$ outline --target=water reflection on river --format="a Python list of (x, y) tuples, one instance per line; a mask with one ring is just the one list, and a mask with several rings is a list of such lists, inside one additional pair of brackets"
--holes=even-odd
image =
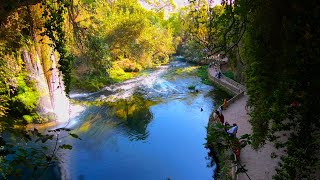
[[(63, 178), (70, 179), (144, 179), (152, 180), (161, 179), (201, 180), (212, 179), (214, 167), (207, 167), (210, 161), (206, 159), (208, 151), (204, 146), (206, 135), (206, 126), (211, 112), (214, 107), (214, 101), (210, 93), (213, 88), (201, 83), (199, 77), (174, 75), (174, 77), (164, 77), (162, 72), (147, 85), (141, 82), (134, 91), (140, 93), (124, 100), (111, 103), (99, 100), (98, 105), (92, 102), (102, 96), (101, 92), (92, 99), (89, 95), (81, 100), (94, 105), (88, 106), (84, 112), (70, 122), (70, 126), (83, 140), (65, 139), (60, 143), (70, 143), (74, 148), (70, 151), (64, 151), (60, 156), (64, 162), (61, 163)], [(187, 89), (193, 84), (201, 91), (197, 94)], [(168, 71), (175, 69), (179, 64), (175, 67), (168, 67)]]

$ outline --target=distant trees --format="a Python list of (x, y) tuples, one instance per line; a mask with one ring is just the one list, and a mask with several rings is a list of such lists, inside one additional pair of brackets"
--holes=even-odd
[[(177, 44), (174, 40), (173, 30), (172, 25), (165, 20), (161, 12), (147, 10), (140, 5), (139, 1), (133, 1), (124, 0), (120, 1), (98, 1), (84, 5), (80, 3), (76, 6), (83, 7), (80, 13), (79, 18), (76, 22), (78, 27), (84, 29), (84, 34), (83, 38), (78, 40), (82, 44), (83, 51), (74, 50), (77, 57), (75, 64), (76, 64), (74, 72), (75, 86), (78, 88), (86, 88), (86, 84), (90, 84), (93, 81), (99, 81), (104, 79), (104, 82), (94, 88), (99, 88), (104, 84), (109, 83), (117, 79), (119, 80), (128, 78), (127, 72), (135, 72), (168, 62), (169, 56), (175, 52), (175, 48)], [(114, 78), (114, 73), (124, 78)], [(83, 21), (81, 17), (86, 17)], [(100, 80), (96, 80), (100, 77)]]
[(238, 3), (238, 1), (222, 1), (221, 5), (214, 6), (214, 2), (205, 0), (189, 0), (190, 4), (181, 10), (181, 14), (184, 32), (182, 48), (183, 54), (187, 60), (202, 64), (207, 64), (218, 59), (219, 58), (228, 57), (229, 61), (229, 66), (233, 71), (235, 79), (239, 82), (244, 83), (244, 63), (240, 52), (241, 40), (244, 35), (246, 28), (247, 21), (246, 16), (242, 16), (247, 6), (241, 6), (241, 8), (234, 8), (234, 4)]

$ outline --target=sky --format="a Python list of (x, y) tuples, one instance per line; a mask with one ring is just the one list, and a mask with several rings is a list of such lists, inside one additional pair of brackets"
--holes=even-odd
[[(180, 7), (186, 5), (188, 2), (188, 0), (174, 0), (177, 5), (177, 7)], [(216, 5), (221, 3), (221, 0), (212, 0), (215, 6)]]
[[(174, 0), (175, 4), (176, 2), (177, 8), (179, 8), (188, 4), (188, 0)], [(207, 1), (212, 1), (214, 6), (216, 5), (220, 5), (221, 4), (221, 0), (209, 0)], [(152, 8), (146, 3), (142, 1), (139, 2), (143, 5), (141, 6), (146, 7), (144, 8), (148, 9)]]

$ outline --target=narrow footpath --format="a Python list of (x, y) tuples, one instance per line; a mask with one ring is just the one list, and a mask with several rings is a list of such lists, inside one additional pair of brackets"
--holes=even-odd
[[(274, 147), (273, 143), (268, 142), (262, 148), (257, 151), (253, 149), (248, 144), (243, 150), (242, 148), (240, 158), (240, 162), (247, 170), (248, 177), (245, 173), (241, 173), (237, 176), (239, 180), (249, 180), (248, 175), (251, 180), (271, 180), (273, 175), (276, 173), (275, 169), (278, 164), (279, 160), (279, 156), (276, 158), (271, 158), (271, 153), (275, 152), (278, 156), (282, 153)], [(231, 104), (223, 112), (225, 118), (225, 122), (227, 122), (232, 125), (233, 123), (237, 124), (239, 128), (238, 130), (237, 137), (241, 137), (244, 134), (252, 134), (252, 127), (248, 120), (249, 120), (249, 116), (246, 109), (245, 110), (246, 103), (248, 99), (247, 95), (242, 96), (242, 97)], [(209, 71), (210, 75), (214, 76), (215, 71), (214, 68), (210, 68)], [(223, 78), (222, 80), (226, 82)]]
[[(273, 175), (276, 173), (275, 169), (279, 161), (279, 158), (271, 159), (271, 153), (274, 152), (279, 155), (280, 153), (273, 145), (273, 143), (268, 142), (262, 148), (257, 151), (252, 149), (250, 145), (246, 146), (245, 148), (241, 150), (240, 161), (241, 165), (245, 166), (248, 171), (247, 173), (251, 180), (271, 180)], [(236, 123), (239, 127), (237, 137), (241, 137), (241, 135), (246, 134), (252, 134), (252, 125), (248, 122), (249, 116), (246, 112), (245, 107), (247, 100), (247, 96), (245, 95), (236, 101), (232, 104), (223, 112), (226, 121), (230, 124)], [(247, 180), (249, 179), (245, 173), (240, 173), (238, 177), (239, 180)]]

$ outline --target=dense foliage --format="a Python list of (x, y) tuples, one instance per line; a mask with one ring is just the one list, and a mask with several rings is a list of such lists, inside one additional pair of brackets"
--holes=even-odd
[[(56, 22), (45, 15), (39, 2), (34, 1), (22, 2), (7, 1), (1, 4), (0, 53), (0, 152), (0, 179), (5, 179), (14, 177), (19, 178), (36, 178), (42, 175), (46, 170), (57, 162), (56, 152), (62, 149), (70, 149), (69, 145), (60, 145), (57, 143), (60, 139), (58, 133), (62, 129), (52, 132), (43, 134), (35, 130), (26, 130), (25, 124), (30, 123), (42, 123), (48, 119), (40, 117), (38, 113), (39, 107), (38, 100), (40, 93), (36, 87), (35, 76), (39, 74), (39, 62), (43, 63), (44, 69), (44, 76), (51, 77), (51, 66), (52, 62), (49, 58), (52, 52), (49, 44), (56, 48), (63, 46), (63, 42), (58, 45), (41, 34), (46, 20)], [(54, 17), (61, 17), (63, 14), (56, 13)], [(58, 33), (63, 35), (63, 30)], [(36, 72), (30, 71), (37, 68)], [(50, 31), (55, 34), (58, 31)], [(65, 36), (59, 36), (60, 40)], [(60, 66), (62, 70), (65, 66)], [(53, 13), (48, 10), (47, 13)], [(60, 24), (53, 24), (58, 26)]]
[(43, 25), (44, 31), (40, 34), (43, 36), (47, 36), (52, 42), (51, 46), (58, 52), (60, 56), (59, 61), (59, 69), (63, 75), (63, 82), (64, 80), (66, 94), (69, 94), (70, 89), (71, 75), (71, 64), (74, 58), (67, 48), (65, 30), (63, 29), (65, 19), (64, 16), (67, 6), (70, 6), (70, 4), (64, 1), (60, 0), (50, 0), (42, 2), (43, 10), (42, 16), (45, 20)]
[(243, 53), (246, 60), (246, 65), (247, 85), (249, 97), (249, 103), (253, 108), (250, 121), (253, 127), (254, 144), (256, 148), (263, 143), (268, 136), (272, 139), (279, 137), (277, 132), (288, 131), (290, 134), (286, 142), (279, 140), (278, 147), (284, 146), (287, 150), (287, 156), (282, 158), (283, 162), (281, 164), (275, 179), (296, 179), (315, 178), (315, 172), (319, 167), (319, 128), (320, 124), (319, 109), (319, 86), (320, 84), (316, 74), (317, 68), (320, 62), (318, 49), (319, 45), (319, 6), (315, 0), (308, 3), (297, 1), (251, 1), (250, 11), (247, 16), (250, 23), (248, 23), (248, 29), (243, 40), (244, 44)]

